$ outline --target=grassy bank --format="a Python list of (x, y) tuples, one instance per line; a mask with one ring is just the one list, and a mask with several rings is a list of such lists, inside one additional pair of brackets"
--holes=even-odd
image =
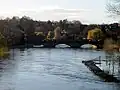
[(1, 47), (0, 50), (0, 58), (4, 58), (8, 56), (9, 55), (9, 51), (7, 47)]
[(103, 46), (105, 51), (120, 51), (120, 42), (118, 40), (116, 41), (110, 38), (106, 39), (104, 42), (104, 46)]

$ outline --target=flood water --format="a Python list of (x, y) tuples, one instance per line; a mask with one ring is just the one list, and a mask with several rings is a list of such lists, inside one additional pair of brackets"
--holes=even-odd
[(93, 74), (83, 63), (82, 65), (82, 60), (87, 60), (95, 58), (101, 55), (102, 56), (106, 55), (105, 54), (105, 52), (101, 51), (90, 50), (72, 49), (41, 49), (35, 48), (37, 49), (27, 49), (23, 50), (17, 49), (11, 50), (11, 54), (9, 58), (4, 60), (0, 60), (0, 90), (120, 90), (120, 85), (115, 83), (109, 83), (105, 82), (101, 79)]

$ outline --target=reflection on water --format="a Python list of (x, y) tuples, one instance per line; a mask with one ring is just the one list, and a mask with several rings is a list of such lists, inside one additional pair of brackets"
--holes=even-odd
[(0, 63), (0, 90), (82, 90), (119, 90), (119, 85), (114, 83), (106, 83), (98, 77), (96, 76), (88, 70), (88, 68), (84, 66), (81, 62), (83, 61), (81, 60), (87, 60), (95, 58), (101, 55), (101, 56), (105, 56), (105, 53), (102, 51), (73, 49), (23, 49), (25, 50), (13, 49), (15, 50), (11, 50), (11, 54), (9, 58), (5, 60), (1, 60)]

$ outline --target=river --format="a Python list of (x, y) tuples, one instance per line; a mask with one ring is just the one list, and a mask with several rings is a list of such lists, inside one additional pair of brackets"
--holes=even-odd
[(95, 58), (101, 55), (102, 56), (106, 55), (105, 54), (105, 52), (101, 51), (90, 50), (72, 49), (44, 49), (46, 48), (42, 49), (34, 48), (35, 49), (30, 48), (32, 49), (27, 49), (23, 50), (17, 49), (11, 50), (11, 54), (10, 57), (4, 60), (0, 60), (0, 90), (120, 90), (120, 85), (115, 83), (109, 83), (105, 82), (101, 79), (93, 74), (83, 63), (82, 65), (82, 60), (87, 60)]

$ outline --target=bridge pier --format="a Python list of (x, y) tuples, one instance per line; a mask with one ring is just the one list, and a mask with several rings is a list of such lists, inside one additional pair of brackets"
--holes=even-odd
[(45, 41), (41, 44), (44, 45), (45, 48), (55, 48), (55, 41)]

